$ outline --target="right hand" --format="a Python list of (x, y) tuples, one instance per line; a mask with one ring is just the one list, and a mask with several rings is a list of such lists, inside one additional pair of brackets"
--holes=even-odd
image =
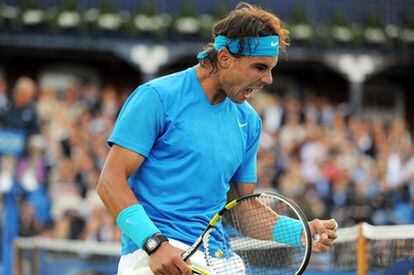
[(149, 266), (152, 271), (155, 275), (162, 274), (179, 274), (177, 275), (186, 274), (193, 274), (191, 269), (186, 262), (182, 260), (181, 256), (184, 251), (175, 247), (171, 245), (167, 242), (163, 242), (157, 250), (150, 255), (149, 260)]

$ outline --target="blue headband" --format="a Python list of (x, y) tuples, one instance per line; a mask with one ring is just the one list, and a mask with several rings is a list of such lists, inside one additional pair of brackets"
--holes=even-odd
[[(217, 52), (224, 48), (228, 48), (232, 54), (238, 54), (244, 56), (277, 56), (279, 53), (279, 43), (278, 36), (276, 35), (260, 37), (245, 37), (246, 41), (241, 50), (241, 39), (237, 38), (233, 39), (220, 35), (216, 37), (214, 43), (214, 47)], [(196, 58), (201, 59), (207, 57), (209, 51), (203, 51), (198, 54)]]

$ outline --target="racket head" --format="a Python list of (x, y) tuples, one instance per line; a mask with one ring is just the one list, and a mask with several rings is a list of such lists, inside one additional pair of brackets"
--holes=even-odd
[[(311, 233), (307, 219), (298, 205), (291, 200), (278, 194), (261, 193), (242, 197), (230, 203), (213, 218), (214, 221), (204, 233), (202, 237), (202, 247), (207, 263), (211, 270), (211, 274), (301, 274), (305, 269), (310, 259), (312, 242)], [(300, 223), (302, 233), (300, 246), (274, 241), (274, 227), (277, 222), (277, 217), (275, 213), (293, 219)], [(291, 232), (290, 227), (282, 227), (282, 232), (279, 228), (278, 234), (296, 234), (293, 238), (297, 238), (297, 232)]]

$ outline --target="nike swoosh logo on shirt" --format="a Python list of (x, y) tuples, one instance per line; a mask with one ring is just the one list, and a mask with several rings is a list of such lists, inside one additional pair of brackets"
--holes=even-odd
[(275, 47), (279, 44), (276, 42), (271, 42), (271, 46), (274, 47)]
[(241, 124), (239, 122), (239, 127), (242, 127), (240, 128), (247, 126), (247, 123)]

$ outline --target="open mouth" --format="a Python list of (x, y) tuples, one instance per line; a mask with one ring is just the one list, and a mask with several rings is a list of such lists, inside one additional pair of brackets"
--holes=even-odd
[(251, 88), (247, 88), (243, 93), (243, 97), (246, 99), (248, 99), (254, 91), (256, 89)]

